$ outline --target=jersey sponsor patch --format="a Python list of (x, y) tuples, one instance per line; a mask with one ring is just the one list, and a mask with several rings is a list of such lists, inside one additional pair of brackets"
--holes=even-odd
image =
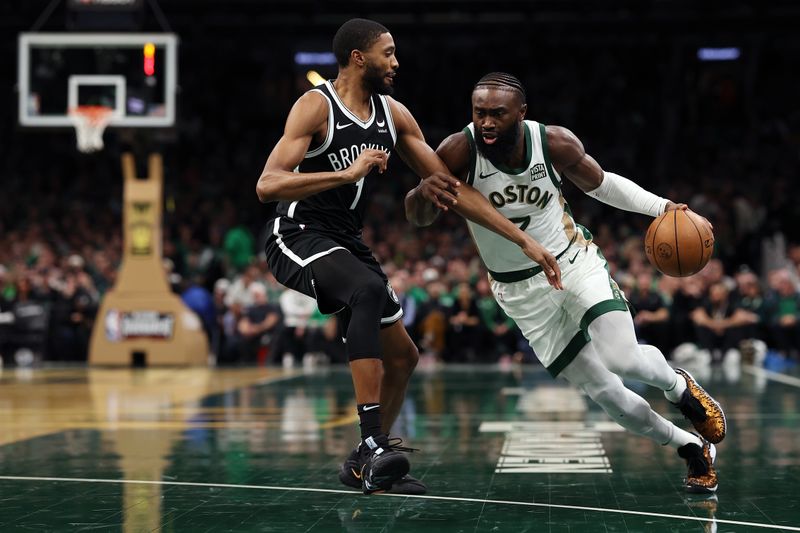
[(535, 181), (546, 177), (547, 173), (544, 164), (539, 163), (530, 168), (530, 177), (531, 181)]

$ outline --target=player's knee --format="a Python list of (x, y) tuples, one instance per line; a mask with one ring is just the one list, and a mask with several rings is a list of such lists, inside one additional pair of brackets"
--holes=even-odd
[(384, 358), (384, 366), (387, 372), (391, 372), (395, 375), (403, 375), (407, 376), (411, 374), (417, 365), (419, 358), (419, 352), (417, 348), (413, 343), (409, 342), (407, 345), (395, 350), (390, 354), (386, 354)]
[(607, 411), (610, 409), (616, 412), (622, 412), (623, 410), (621, 404), (619, 391), (614, 387), (607, 386), (600, 388), (587, 390), (589, 397)]
[(353, 292), (350, 304), (353, 309), (360, 305), (367, 305), (372, 307), (379, 306), (381, 310), (387, 296), (387, 292), (385, 282), (377, 275), (371, 276), (363, 280)]
[(634, 373), (637, 366), (637, 360), (640, 356), (637, 345), (634, 343), (620, 345), (619, 352), (611, 353), (611, 357), (604, 358), (608, 370), (620, 376), (628, 376)]

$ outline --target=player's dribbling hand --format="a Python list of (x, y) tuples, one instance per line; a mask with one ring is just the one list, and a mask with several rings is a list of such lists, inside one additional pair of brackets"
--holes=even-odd
[(382, 150), (372, 149), (364, 149), (353, 164), (343, 172), (347, 182), (356, 182), (369, 173), (373, 168), (377, 168), (380, 173), (385, 172), (388, 162), (388, 154)]
[(458, 188), (461, 184), (459, 180), (448, 174), (441, 172), (435, 172), (423, 180), (418, 187), (421, 195), (426, 200), (442, 211), (446, 211), (451, 207), (457, 204)]
[[(681, 210), (685, 211), (689, 209), (687, 204), (679, 203), (675, 203), (671, 201), (668, 201), (665, 208), (665, 212), (673, 210)], [(713, 232), (713, 224), (706, 218), (698, 214), (708, 224)]]
[(679, 203), (675, 203), (671, 201), (668, 201), (665, 208), (665, 213), (666, 211), (677, 210), (685, 210), (689, 209), (687, 204)]
[(563, 286), (561, 280), (561, 273), (560, 268), (555, 257), (539, 243), (533, 239), (529, 239), (521, 248), (524, 254), (541, 266), (547, 278), (549, 284), (557, 290), (563, 290)]

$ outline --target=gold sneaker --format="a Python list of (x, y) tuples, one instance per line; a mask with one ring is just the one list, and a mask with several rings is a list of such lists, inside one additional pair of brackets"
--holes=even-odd
[(681, 412), (692, 424), (702, 437), (711, 443), (716, 444), (722, 441), (726, 434), (726, 419), (720, 404), (708, 394), (686, 370), (679, 368), (675, 368), (675, 372), (684, 377), (688, 386), (679, 401), (675, 404)]
[(678, 455), (686, 460), (688, 471), (687, 477), (684, 482), (684, 486), (687, 492), (696, 493), (712, 493), (716, 491), (718, 486), (718, 481), (714, 464), (716, 456), (716, 449), (713, 444), (703, 439), (703, 446), (701, 447), (694, 443), (690, 443), (678, 448)]

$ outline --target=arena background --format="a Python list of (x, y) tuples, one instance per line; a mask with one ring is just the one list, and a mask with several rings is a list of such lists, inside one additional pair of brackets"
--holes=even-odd
[[(15, 395), (43, 394), (51, 408), (64, 398), (47, 390), (47, 371), (67, 372), (53, 382), (92, 381), (86, 366), (90, 335), (102, 297), (113, 287), (122, 255), (122, 152), (133, 151), (141, 168), (148, 153), (161, 152), (164, 162), (164, 270), (171, 287), (202, 320), (211, 351), (208, 367), (236, 367), (236, 373), (184, 400), (205, 403), (208, 394), (252, 391), (251, 407), (309, 406), (292, 395), (299, 389), (314, 399), (335, 381), (336, 400), (314, 425), (298, 434), (284, 426), (297, 409), (253, 429), (267, 443), (243, 470), (274, 468), (267, 454), (293, 446), (298, 454), (314, 454), (323, 425), (345, 416), (352, 401), (334, 321), (283, 295), (263, 261), (264, 226), (275, 207), (258, 203), (254, 186), (295, 99), (310, 87), (309, 69), (333, 79), (336, 65), (298, 65), (297, 52), (328, 52), (334, 30), (349, 17), (368, 17), (384, 23), (394, 35), (400, 67), (393, 95), (414, 113), (431, 147), (469, 122), (472, 84), (490, 70), (518, 75), (528, 89), (528, 118), (572, 129), (600, 164), (706, 216), (713, 224), (717, 244), (712, 262), (700, 275), (681, 280), (659, 276), (647, 263), (641, 242), (650, 219), (604, 206), (568, 184), (565, 192), (578, 222), (590, 228), (627, 296), (649, 317), (638, 322), (640, 338), (657, 344), (673, 359), (696, 364), (707, 376), (720, 376), (728, 398), (746, 397), (755, 411), (782, 417), (782, 442), (767, 436), (749, 466), (773, 468), (752, 491), (791, 487), (798, 480), (797, 409), (797, 384), (785, 384), (777, 401), (751, 395), (754, 368), (796, 379), (800, 332), (800, 206), (797, 201), (800, 154), (800, 78), (794, 73), (800, 57), (800, 5), (792, 1), (689, 2), (680, 0), (620, 1), (367, 1), (145, 0), (132, 17), (75, 11), (68, 1), (6, 0), (0, 4), (0, 223), (0, 353), (5, 369), (0, 397), (14, 417), (5, 421), (19, 433), (0, 453), (9, 462), (23, 449), (51, 457), (65, 442), (31, 444), (45, 435), (65, 434), (83, 446), (88, 432), (113, 433), (102, 411), (91, 424), (55, 414), (66, 425), (46, 430), (21, 430), (32, 411)], [(482, 280), (486, 276), (461, 218), (448, 214), (427, 229), (414, 228), (404, 220), (402, 197), (418, 180), (394, 157), (366, 218), (365, 235), (403, 300), (407, 327), (422, 351), (421, 370), (465, 396), (446, 401), (444, 411), (469, 402), (468, 391), (487, 384), (496, 390), (547, 383), (532, 352), (493, 304)], [(175, 127), (134, 132), (105, 131), (105, 150), (91, 155), (77, 152), (72, 128), (26, 128), (17, 123), (17, 34), (32, 31), (171, 31), (179, 37), (177, 116)], [(719, 333), (710, 345), (692, 318), (692, 309), (702, 305), (722, 314), (743, 307), (759, 316), (758, 325), (731, 349)], [(341, 520), (313, 511), (303, 522), (278, 504), (274, 493), (270, 509), (282, 518), (259, 523), (280, 530), (361, 530), (350, 503), (331, 501)], [(168, 526), (189, 531), (203, 523), (199, 515), (178, 520), (156, 504), (141, 523), (130, 512), (85, 521), (136, 530)], [(375, 530), (434, 527), (438, 514), (408, 508), (371, 514)], [(788, 527), (800, 524), (796, 503), (783, 511), (752, 513), (741, 498), (726, 519)], [(717, 527), (710, 505), (679, 502), (664, 512), (703, 518), (687, 522), (663, 522), (662, 527)], [(464, 530), (515, 529), (514, 523), (465, 502)], [(611, 434), (611, 442), (647, 492), (646, 468), (621, 443), (636, 438)], [(549, 527), (596, 527), (604, 521), (561, 512)], [(350, 447), (352, 418), (348, 432), (317, 467), (333, 469)], [(483, 490), (460, 492), (478, 498), (521, 499), (516, 483), (500, 484), (500, 497)], [(51, 530), (67, 530), (68, 506), (54, 503), (56, 510), (45, 521)], [(269, 328), (244, 335), (238, 324), (275, 315)], [(480, 441), (466, 454), (479, 463), (500, 444)], [(5, 524), (31, 526), (24, 512), (0, 512)], [(45, 475), (30, 464), (19, 468), (3, 465), (8, 476)], [(477, 327), (458, 323), (459, 297), (464, 309), (480, 318)], [(58, 500), (53, 486), (35, 489), (41, 503)], [(677, 480), (680, 467), (669, 457), (658, 466)], [(562, 500), (550, 483), (551, 502), (601, 505), (596, 501)], [(179, 447), (192, 438), (179, 431), (163, 438)], [(714, 284), (727, 289), (725, 303), (708, 296)], [(338, 488), (334, 474), (306, 485)], [(658, 511), (657, 493), (635, 504)], [(628, 530), (656, 530), (629, 516)], [(89, 446), (75, 456), (88, 460), (101, 449)], [(603, 523), (607, 529), (626, 528), (625, 518)], [(615, 470), (611, 493), (623, 492), (622, 483)], [(182, 431), (191, 431), (190, 415), (180, 415)], [(153, 398), (153, 387), (139, 389), (139, 399)], [(271, 388), (272, 379), (297, 379), (301, 379)], [(424, 383), (411, 397), (428, 398)], [(257, 483), (281, 485), (265, 474)], [(24, 389), (24, 378), (45, 389)], [(46, 374), (9, 374), (12, 368)], [(452, 441), (430, 444), (438, 453)], [(420, 419), (436, 415), (418, 406)], [(259, 528), (245, 519), (240, 530)], [(784, 458), (777, 469), (770, 452)], [(231, 430), (223, 424), (207, 432)], [(290, 505), (304, 506), (300, 495)]]

